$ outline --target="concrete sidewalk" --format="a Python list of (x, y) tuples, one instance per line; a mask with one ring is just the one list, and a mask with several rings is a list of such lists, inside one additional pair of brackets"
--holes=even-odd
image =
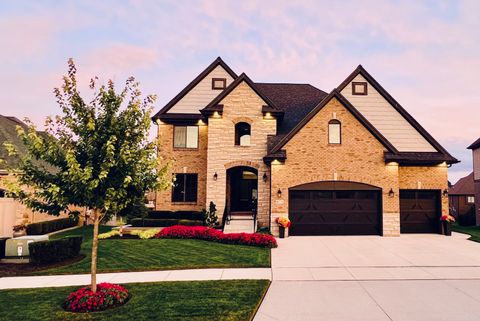
[[(233, 268), (229, 269), (201, 269), (179, 270), (152, 271), (140, 272), (97, 273), (97, 282), (124, 283), (138, 283), (149, 282), (172, 281), (222, 280), (241, 279), (266, 279), (271, 280), (271, 268), (248, 268), (238, 269)], [(32, 276), (8, 277), (0, 278), (0, 289), (40, 288), (45, 287), (80, 286), (90, 284), (90, 274), (79, 274), (77, 275), (66, 275)]]

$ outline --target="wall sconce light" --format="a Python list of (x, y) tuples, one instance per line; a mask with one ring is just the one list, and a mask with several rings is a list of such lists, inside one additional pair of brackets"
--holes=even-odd
[(277, 197), (280, 198), (281, 198), (282, 194), (282, 193), (281, 189), (278, 189), (277, 193)]
[(213, 176), (213, 178), (216, 182), (217, 181), (218, 175), (216, 171)]
[(263, 177), (262, 177), (264, 182), (267, 182), (268, 177), (267, 176), (266, 172), (264, 172)]
[(393, 198), (395, 193), (394, 192), (392, 188), (391, 188), (389, 192), (388, 193), (389, 197)]
[(444, 189), (442, 194), (443, 194), (444, 197), (447, 197), (448, 195), (448, 189)]

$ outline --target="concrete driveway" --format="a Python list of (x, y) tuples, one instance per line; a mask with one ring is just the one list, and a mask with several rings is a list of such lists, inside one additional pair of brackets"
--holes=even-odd
[(452, 321), (480, 320), (480, 244), (466, 240), (467, 236), (455, 233), (452, 237), (437, 235), (403, 235), (399, 237), (385, 238), (374, 236), (343, 236), (295, 237), (279, 240), (279, 248), (272, 250), (272, 284), (255, 318), (256, 321), (284, 320), (358, 320), (373, 321), (378, 320), (413, 321), (417, 320)]

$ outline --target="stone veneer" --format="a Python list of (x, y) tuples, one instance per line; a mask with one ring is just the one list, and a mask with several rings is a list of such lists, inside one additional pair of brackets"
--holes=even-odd
[[(208, 121), (208, 138), (209, 146), (207, 154), (207, 203), (213, 201), (217, 206), (219, 217), (224, 212), (227, 194), (227, 169), (238, 166), (249, 166), (258, 170), (258, 226), (268, 226), (269, 222), (270, 190), (269, 182), (264, 182), (262, 178), (265, 172), (270, 178), (270, 168), (262, 161), (267, 151), (267, 135), (276, 135), (276, 119), (265, 119), (262, 112), (262, 106), (266, 104), (250, 87), (246, 82), (242, 82), (219, 103), (223, 105), (223, 115), (216, 118), (212, 116)], [(251, 126), (251, 146), (235, 146), (235, 124), (239, 122), (248, 122)], [(217, 180), (212, 179), (217, 172)]]

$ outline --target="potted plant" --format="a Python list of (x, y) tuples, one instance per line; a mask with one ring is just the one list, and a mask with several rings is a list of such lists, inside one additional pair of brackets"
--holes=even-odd
[(26, 225), (24, 224), (19, 224), (14, 226), (13, 227), (13, 237), (18, 237), (23, 236), (27, 234), (26, 231)]
[(448, 214), (446, 214), (441, 216), (442, 227), (443, 233), (444, 235), (449, 236), (451, 235), (451, 223), (455, 222), (455, 218), (452, 216)]
[(284, 238), (285, 236), (285, 229), (290, 227), (291, 223), (291, 221), (286, 217), (277, 217), (276, 220), (276, 222), (279, 226), (279, 234), (280, 238)]

